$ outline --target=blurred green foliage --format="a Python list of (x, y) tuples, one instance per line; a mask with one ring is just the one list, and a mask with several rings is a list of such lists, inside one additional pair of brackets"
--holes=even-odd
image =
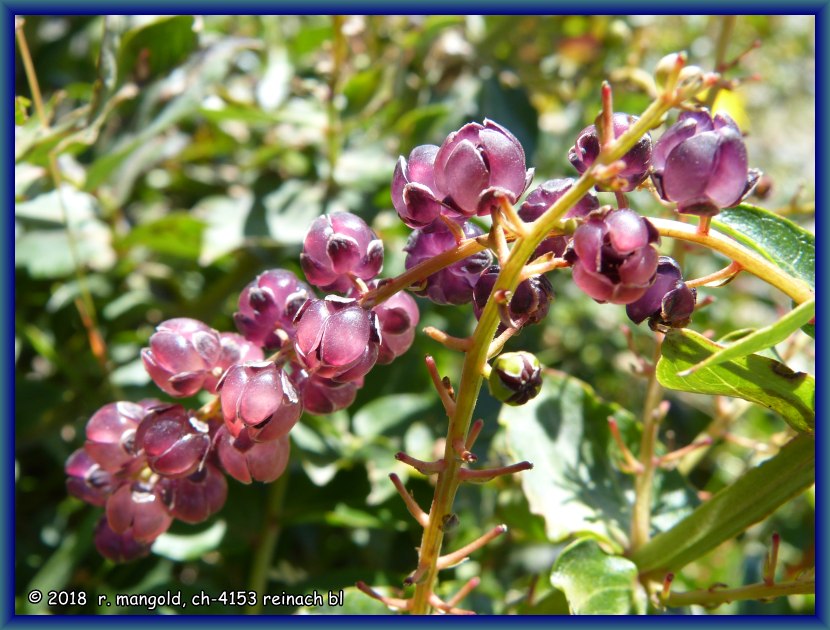
[[(685, 48), (692, 63), (711, 69), (720, 18), (701, 16), (202, 16), (32, 16), (23, 26), (51, 125), (42, 129), (18, 54), (15, 111), (15, 313), (16, 591), (18, 612), (141, 614), (143, 610), (79, 606), (51, 608), (25, 602), (29, 589), (72, 589), (101, 594), (174, 591), (218, 593), (246, 588), (262, 535), (270, 487), (231, 482), (227, 504), (219, 515), (202, 526), (176, 525), (150, 558), (118, 567), (100, 558), (91, 542), (98, 510), (65, 495), (63, 463), (83, 442), (84, 423), (95, 410), (113, 400), (158, 397), (137, 356), (157, 323), (185, 315), (230, 331), (238, 293), (259, 271), (280, 266), (299, 273), (298, 248), (310, 221), (321, 213), (348, 209), (367, 220), (386, 242), (385, 276), (402, 272), (406, 230), (390, 206), (389, 183), (396, 158), (419, 144), (436, 143), (468, 120), (494, 119), (516, 133), (537, 171), (536, 181), (574, 174), (566, 156), (575, 136), (598, 113), (600, 81), (612, 81), (616, 109), (636, 113), (650, 102), (648, 76), (662, 55)], [(399, 449), (429, 460), (447, 422), (421, 360), (433, 353), (442, 373), (457, 378), (461, 358), (419, 334), (409, 354), (369, 376), (353, 407), (328, 417), (306, 416), (292, 433), (292, 457), (279, 519), (281, 530), (266, 593), (347, 590), (345, 612), (378, 612), (381, 607), (352, 588), (356, 580), (395, 588), (413, 568), (421, 535), (387, 480), (396, 471), (425, 508), (433, 494), (430, 482), (393, 459)], [(814, 181), (814, 19), (805, 16), (750, 16), (737, 19), (727, 60), (761, 41), (727, 76), (745, 81), (722, 103), (747, 130), (750, 161), (771, 176), (772, 190), (756, 202), (812, 228)], [(460, 525), (446, 538), (450, 549), (466, 543), (499, 521), (508, 524), (511, 533), (442, 577), (441, 590), (450, 593), (475, 574), (483, 580), (464, 605), (480, 613), (567, 614), (568, 604), (550, 582), (551, 568), (565, 541), (550, 539), (550, 524), (518, 479), (461, 488), (455, 503)], [(591, 384), (585, 404), (593, 410), (612, 404), (629, 420), (626, 439), (634, 446), (645, 389), (620, 326), (631, 328), (619, 307), (595, 304), (573, 287), (566, 272), (551, 275), (557, 297), (547, 321), (510, 341), (509, 348), (534, 350), (545, 365)], [(728, 440), (719, 441), (666, 485), (691, 505), (698, 494), (720, 490), (781, 443), (788, 428), (781, 418), (759, 408), (709, 397), (670, 393), (672, 408), (660, 434), (667, 447), (685, 445), (709, 424), (719, 404), (733, 417)], [(682, 572), (675, 583), (687, 588), (757, 580), (765, 545), (774, 530), (782, 533), (781, 563), (788, 575), (812, 566), (813, 494), (800, 498)], [(754, 279), (741, 277), (726, 289), (701, 290), (716, 301), (695, 315), (694, 329), (721, 335), (768, 324), (789, 306), (781, 296)], [(508, 461), (529, 417), (518, 408), (498, 426), (499, 405), (483, 391), (476, 413), (487, 423), (477, 448), (483, 460)], [(466, 336), (474, 323), (470, 308), (435, 307), (420, 300), (422, 323)], [(798, 595), (769, 602), (721, 606), (717, 613), (811, 613), (812, 598)], [(673, 247), (689, 278), (715, 271), (723, 262), (699, 250)], [(592, 431), (583, 438), (603, 470), (612, 466), (606, 426), (598, 443)], [(647, 194), (630, 195), (634, 207), (645, 214), (669, 214)], [(65, 190), (60, 204), (49, 173), (49, 153), (55, 154)], [(652, 332), (633, 328), (633, 345), (648, 355)], [(625, 522), (625, 486), (614, 488), (614, 513)], [(813, 371), (807, 337), (794, 367)], [(586, 504), (600, 518), (610, 518), (587, 494)], [(235, 614), (240, 610), (215, 604), (210, 614)], [(612, 478), (593, 479), (578, 471), (586, 487)], [(266, 613), (292, 613), (292, 608), (264, 608)], [(207, 612), (191, 608), (147, 612)]]

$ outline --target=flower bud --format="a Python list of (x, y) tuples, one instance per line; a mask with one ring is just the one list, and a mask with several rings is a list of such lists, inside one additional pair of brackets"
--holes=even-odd
[[(538, 323), (547, 315), (550, 304), (554, 297), (552, 285), (544, 275), (536, 275), (521, 282), (513, 293), (507, 308), (510, 320), (515, 323), (523, 321), (525, 325)], [(500, 270), (499, 265), (492, 265), (481, 274), (474, 290), (473, 297), (474, 315), (479, 319), (490, 297)], [(502, 323), (500, 330), (505, 329)]]
[(149, 467), (158, 474), (170, 477), (180, 477), (189, 475), (201, 467), (207, 457), (211, 439), (209, 426), (180, 405), (171, 404), (154, 408), (148, 412), (137, 429), (135, 437), (136, 446), (144, 451)]
[(680, 268), (677, 262), (670, 257), (660, 255), (654, 283), (647, 290), (642, 297), (626, 306), (626, 312), (628, 316), (634, 323), (639, 324), (647, 318), (652, 329), (660, 327), (684, 327), (688, 325), (695, 306), (696, 296), (696, 290), (687, 286), (683, 280)]
[[(626, 165), (618, 174), (617, 179), (622, 180), (620, 186), (613, 189), (625, 192), (632, 191), (647, 178), (652, 156), (652, 143), (650, 135), (646, 133), (621, 159)], [(601, 140), (596, 125), (591, 125), (580, 131), (575, 144), (570, 150), (568, 156), (569, 160), (580, 174), (584, 173), (595, 161), (599, 155), (601, 148)], [(613, 113), (613, 137), (618, 138), (630, 128), (639, 118), (621, 113)], [(606, 190), (601, 186), (596, 186), (597, 190)]]
[(391, 192), (393, 204), (402, 221), (411, 228), (420, 228), (428, 226), (439, 217), (442, 212), (449, 210), (442, 202), (435, 183), (434, 164), (439, 147), (435, 145), (423, 145), (414, 148), (410, 154), (408, 161), (401, 156), (396, 166), (391, 187)]
[(520, 143), (510, 131), (486, 118), (483, 125), (475, 122), (467, 124), (457, 131), (450, 134), (436, 153), (434, 160), (434, 175), (437, 188), (444, 196), (444, 202), (465, 217), (490, 214), (492, 209), (498, 205), (498, 196), (504, 196), (513, 204), (528, 187), (533, 177), (533, 169), (526, 170), (525, 153)]
[(494, 398), (509, 405), (514, 406), (522, 405), (539, 394), (542, 386), (542, 380), (541, 365), (535, 355), (525, 351), (500, 354), (494, 361), (488, 380), (489, 389)]
[(654, 150), (652, 178), (658, 193), (664, 200), (678, 202), (677, 212), (705, 216), (713, 216), (719, 213), (720, 209), (737, 205), (751, 190), (760, 176), (760, 171), (748, 169), (746, 149), (740, 131), (734, 121), (726, 115), (716, 114), (713, 119), (707, 110), (681, 112), (677, 122), (668, 129), (656, 144)]
[(149, 341), (149, 347), (141, 350), (141, 356), (148, 374), (162, 390), (174, 397), (183, 397), (192, 396), (206, 386), (210, 389), (211, 383), (206, 383), (220, 355), (221, 345), (219, 333), (198, 320), (187, 318), (174, 318), (159, 325)]

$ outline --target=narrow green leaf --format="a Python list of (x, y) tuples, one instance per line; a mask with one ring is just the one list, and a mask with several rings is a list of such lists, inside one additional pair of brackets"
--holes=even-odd
[(123, 36), (118, 58), (118, 77), (122, 80), (131, 75), (137, 75), (142, 79), (160, 76), (185, 60), (198, 44), (198, 38), (194, 28), (194, 16), (162, 16), (130, 30)]
[(756, 251), (789, 273), (803, 280), (815, 289), (815, 239), (814, 235), (787, 219), (761, 208), (747, 204), (742, 204), (737, 207), (723, 210), (712, 223), (717, 230), (726, 233), (748, 247)]
[(795, 372), (782, 363), (754, 354), (699, 369), (685, 378), (682, 373), (720, 351), (723, 347), (688, 329), (674, 329), (666, 335), (662, 348), (662, 356), (657, 365), (657, 381), (668, 389), (713, 395), (725, 395), (744, 399), (776, 411), (797, 431), (813, 433), (815, 421), (815, 379), (804, 372)]
[(640, 573), (659, 577), (677, 570), (770, 515), (778, 508), (811, 486), (815, 480), (815, 442), (812, 436), (801, 434), (785, 445), (778, 454), (747, 472), (735, 482), (698, 507), (693, 513), (669, 530), (658, 535), (631, 555), (631, 559), (639, 568)]
[(199, 257), (202, 243), (202, 239), (205, 223), (188, 213), (171, 213), (161, 218), (135, 226), (123, 242), (130, 246), (140, 245), (160, 254), (193, 260)]
[(815, 313), (815, 298), (798, 306), (772, 325), (760, 329), (727, 346), (723, 350), (717, 351), (701, 362), (678, 374), (678, 376), (687, 376), (705, 367), (716, 365), (726, 361), (743, 357), (750, 354), (759, 352), (780, 343), (813, 318)]
[(223, 540), (227, 527), (223, 520), (217, 520), (212, 526), (205, 530), (193, 534), (185, 535), (172, 534), (166, 531), (153, 542), (152, 551), (157, 555), (176, 561), (191, 561), (200, 559), (209, 552), (217, 549)]
[(408, 420), (412, 420), (423, 414), (434, 403), (434, 399), (431, 395), (419, 394), (397, 394), (377, 398), (362, 406), (354, 415), (352, 421), (355, 435), (361, 438), (366, 439), (379, 435)]
[(564, 549), (555, 562), (551, 575), (552, 585), (565, 593), (572, 615), (612, 615), (635, 614), (643, 612), (641, 599), (638, 595), (637, 582), (638, 569), (636, 565), (626, 558), (608, 555), (601, 550), (597, 542), (591, 539), (584, 538), (576, 541)]

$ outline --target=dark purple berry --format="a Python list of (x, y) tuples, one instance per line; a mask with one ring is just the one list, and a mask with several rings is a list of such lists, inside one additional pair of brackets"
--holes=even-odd
[(233, 436), (238, 436), (243, 428), (248, 427), (255, 441), (265, 441), (286, 435), (298, 420), (302, 413), (302, 406), (298, 393), (283, 371), (272, 362), (263, 361), (236, 365), (229, 369), (220, 385), (220, 394), (221, 406), (227, 428)]
[[(481, 272), (488, 267), (492, 259), (489, 250), (483, 250), (444, 268), (428, 277), (422, 285), (413, 291), (418, 295), (429, 298), (433, 303), (461, 305), (471, 301), (473, 288)], [(404, 249), (407, 253), (405, 265), (408, 270), (420, 263), (457, 246), (455, 235), (443, 221), (436, 221), (427, 228), (416, 230), (411, 234)], [(471, 222), (464, 222), (460, 226), (466, 239), (482, 235), (483, 231)]]
[(434, 159), (434, 176), (437, 189), (443, 196), (443, 201), (463, 216), (488, 215), (494, 207), (498, 207), (498, 196), (505, 196), (511, 203), (516, 201), (528, 187), (533, 177), (533, 169), (526, 170), (525, 153), (519, 141), (505, 128), (486, 118), (483, 124), (469, 123), (449, 135), (437, 152)]
[(654, 283), (648, 289), (642, 297), (626, 306), (626, 312), (628, 316), (634, 323), (639, 324), (646, 319), (650, 319), (649, 323), (652, 328), (661, 327), (687, 327), (695, 307), (696, 297), (696, 290), (687, 286), (683, 281), (681, 269), (676, 261), (670, 257), (660, 255)]
[(193, 524), (203, 522), (222, 508), (227, 496), (227, 482), (223, 473), (214, 465), (207, 463), (202, 469), (186, 477), (175, 479), (165, 479), (165, 499), (170, 513), (173, 517), (185, 522)]
[(287, 465), (290, 452), (290, 442), (287, 435), (267, 442), (254, 442), (248, 434), (247, 430), (243, 430), (236, 439), (228, 432), (226, 427), (221, 426), (216, 435), (216, 451), (223, 467), (228, 474), (243, 483), (248, 484), (255, 480), (260, 482), (269, 483), (275, 480), (284, 472)]
[(194, 395), (204, 387), (220, 355), (221, 347), (219, 333), (200, 321), (188, 318), (175, 318), (164, 322), (158, 326), (149, 341), (150, 347), (142, 350), (141, 355), (146, 369), (153, 380), (164, 392), (176, 397), (185, 397)]
[(381, 341), (377, 363), (382, 364), (388, 364), (406, 352), (413, 343), (416, 327), (419, 321), (419, 311), (415, 299), (409, 294), (405, 292), (399, 292), (372, 309), (377, 316), (381, 333)]
[(123, 563), (147, 556), (150, 552), (150, 543), (137, 541), (134, 536), (132, 530), (128, 529), (122, 533), (116, 533), (109, 525), (106, 517), (102, 517), (97, 524), (94, 535), (94, 544), (101, 555), (117, 563)]
[[(631, 191), (644, 181), (648, 174), (652, 156), (652, 141), (650, 136), (647, 132), (621, 159), (625, 162), (625, 167), (617, 176), (618, 185), (613, 188), (624, 192)], [(570, 149), (568, 157), (572, 164), (580, 174), (584, 173), (596, 160), (600, 152), (600, 145), (601, 141), (596, 125), (590, 125), (581, 131), (578, 136), (574, 147)], [(622, 113), (613, 113), (613, 124), (614, 138), (618, 138), (630, 128), (639, 118)], [(597, 190), (605, 190), (602, 186), (597, 186)]]
[(149, 466), (153, 471), (165, 476), (174, 477), (186, 476), (197, 470), (204, 462), (207, 456), (211, 439), (208, 425), (200, 420), (191, 412), (178, 405), (165, 405), (151, 410), (140, 424), (136, 432), (136, 445), (143, 449)]
[[(512, 322), (518, 325), (534, 324), (542, 320), (547, 315), (550, 303), (554, 296), (552, 287), (548, 279), (542, 275), (537, 275), (522, 281), (517, 287), (507, 307), (507, 311)], [(500, 270), (499, 265), (492, 265), (481, 274), (473, 292), (473, 302), (475, 317), (479, 319), (491, 295)], [(503, 324), (500, 329), (504, 328)]]
[[(274, 269), (262, 273), (241, 292), (239, 299), (239, 310), (234, 315), (234, 320), (239, 331), (249, 340), (255, 344), (271, 350), (277, 350), (282, 347), (284, 341), (293, 339), (295, 332), (293, 320), (305, 301), (314, 297), (313, 292), (307, 284), (301, 281), (292, 272), (282, 269)], [(245, 360), (259, 360), (253, 357)]]
[(760, 171), (748, 169), (747, 153), (741, 133), (735, 122), (727, 115), (717, 114), (712, 118), (708, 110), (694, 112), (690, 111), (681, 113), (676, 123), (669, 128), (655, 145), (652, 178), (659, 194), (664, 200), (678, 202), (678, 212), (712, 217), (723, 208), (737, 205), (751, 190), (760, 176)]
[(305, 369), (320, 376), (343, 382), (354, 380), (365, 375), (377, 360), (380, 334), (376, 315), (360, 306), (355, 299), (328, 296), (321, 300), (309, 300), (298, 314), (295, 348), (298, 359)]
[(651, 223), (630, 209), (624, 208), (609, 212), (605, 215), (597, 214), (591, 215), (575, 232), (571, 247), (565, 255), (566, 259), (573, 263), (573, 279), (579, 287), (598, 302), (610, 302), (618, 304), (628, 304), (640, 298), (652, 283), (657, 269), (658, 253), (653, 244), (659, 240), (659, 235)]
[(347, 292), (353, 285), (350, 275), (364, 280), (371, 280), (381, 271), (383, 260), (383, 245), (372, 230), (359, 216), (346, 212), (339, 212), (318, 217), (312, 224), (305, 238), (300, 262), (307, 279), (311, 284), (330, 291)]

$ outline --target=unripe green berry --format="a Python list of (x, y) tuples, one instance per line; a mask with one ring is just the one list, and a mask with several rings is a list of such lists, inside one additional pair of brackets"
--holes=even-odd
[(531, 399), (537, 396), (541, 389), (542, 384), (541, 365), (536, 356), (526, 351), (504, 353), (494, 360), (488, 380), (489, 389), (493, 397), (509, 405), (515, 406), (522, 405)]

